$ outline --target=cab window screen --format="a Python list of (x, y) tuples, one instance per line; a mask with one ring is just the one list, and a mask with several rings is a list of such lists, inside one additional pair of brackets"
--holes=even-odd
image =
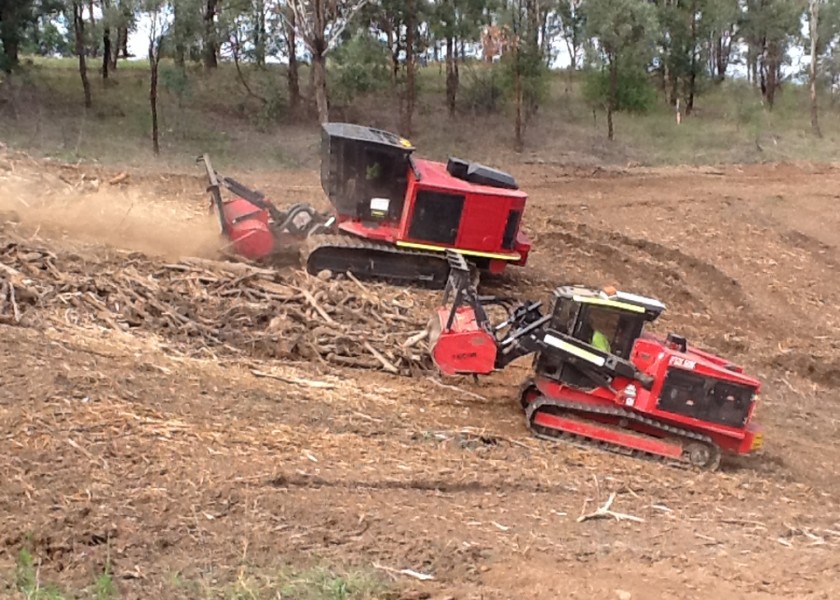
[(454, 244), (457, 239), (461, 217), (466, 196), (441, 193), (423, 190), (417, 193), (412, 221), (409, 230), (409, 236), (413, 239), (448, 244)]

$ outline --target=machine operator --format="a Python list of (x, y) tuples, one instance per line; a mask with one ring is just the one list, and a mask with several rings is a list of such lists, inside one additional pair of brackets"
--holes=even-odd
[(610, 318), (596, 310), (590, 310), (588, 318), (588, 323), (589, 327), (592, 331), (592, 335), (589, 343), (594, 347), (606, 353), (611, 353), (611, 347), (609, 337), (606, 332), (614, 328), (610, 322)]

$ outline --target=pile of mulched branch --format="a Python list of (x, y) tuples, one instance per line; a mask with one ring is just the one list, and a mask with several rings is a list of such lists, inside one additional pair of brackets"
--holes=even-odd
[(424, 345), (420, 343), (430, 313), (417, 294), (406, 289), (359, 281), (353, 278), (319, 278), (300, 271), (285, 274), (240, 263), (190, 259), (174, 263), (159, 262), (141, 254), (108, 252), (108, 256), (91, 260), (72, 253), (54, 253), (32, 238), (23, 238), (0, 228), (0, 323), (39, 327), (62, 324), (113, 329), (134, 333), (152, 333), (164, 339), (169, 347), (186, 354), (239, 355), (266, 358), (316, 361), (320, 363), (382, 370), (406, 375), (427, 373), (433, 367)]

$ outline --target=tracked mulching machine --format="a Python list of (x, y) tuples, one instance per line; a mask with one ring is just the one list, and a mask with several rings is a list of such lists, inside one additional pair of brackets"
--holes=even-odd
[[(622, 453), (660, 459), (674, 464), (716, 470), (724, 453), (747, 455), (762, 447), (764, 435), (752, 419), (760, 391), (760, 381), (745, 374), (743, 368), (723, 358), (689, 345), (685, 338), (670, 332), (664, 339), (644, 331), (666, 308), (657, 300), (611, 289), (599, 290), (573, 285), (558, 287), (545, 315), (540, 302), (517, 303), (514, 299), (477, 295), (463, 256), (449, 252), (451, 271), (444, 293), (443, 304), (430, 322), (430, 350), (435, 364), (444, 375), (489, 374), (526, 355), (533, 354), (533, 373), (520, 389), (519, 398), (530, 432), (541, 438), (574, 442)], [(498, 324), (491, 323), (487, 312), (493, 305), (502, 307), (508, 317)]]
[[(270, 262), (297, 252), (311, 274), (326, 270), (336, 273), (350, 272), (364, 278), (378, 278), (442, 288), (446, 284), (450, 269), (445, 250), (456, 249), (477, 269), (500, 274), (508, 265), (525, 266), (532, 243), (520, 229), (527, 199), (511, 175), (479, 164), (450, 157), (446, 164), (413, 157), (414, 147), (403, 137), (381, 130), (349, 123), (327, 123), (322, 125), (321, 151), (321, 185), (333, 209), (321, 214), (308, 204), (297, 204), (281, 210), (261, 193), (215, 171), (207, 154), (199, 158), (207, 172), (212, 206), (219, 218), (221, 231), (236, 254), (258, 262)], [(226, 200), (222, 196), (223, 186), (234, 196)]]

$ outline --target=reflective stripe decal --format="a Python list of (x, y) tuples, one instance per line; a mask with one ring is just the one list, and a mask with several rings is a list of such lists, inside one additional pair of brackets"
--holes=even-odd
[(664, 310), (667, 308), (663, 303), (656, 299), (621, 291), (617, 291), (615, 295), (618, 299), (632, 301), (630, 302), (635, 302)]
[[(466, 255), (476, 256), (495, 259), (516, 261), (522, 257), (517, 253), (510, 255), (468, 250), (457, 248), (451, 248), (457, 252)], [(444, 252), (450, 248), (437, 246), (422, 244), (412, 242), (396, 241), (397, 246), (425, 250)]]
[(637, 305), (600, 298), (574, 295), (573, 298), (574, 301), (582, 303), (594, 304), (611, 307), (638, 313), (645, 313), (645, 308)]
[(559, 338), (550, 334), (546, 334), (544, 340), (546, 343), (554, 347), (565, 351), (575, 356), (598, 366), (604, 366), (606, 361), (603, 357), (578, 347)]

